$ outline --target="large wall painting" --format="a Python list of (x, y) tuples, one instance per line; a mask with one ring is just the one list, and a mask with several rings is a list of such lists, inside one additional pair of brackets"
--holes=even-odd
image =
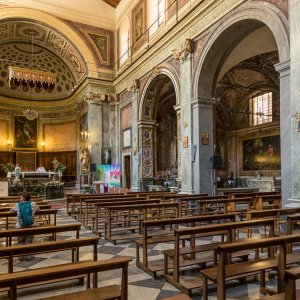
[(274, 136), (262, 137), (254, 139), (244, 140), (242, 144), (243, 148), (243, 171), (262, 170), (280, 170), (281, 166), (280, 153), (280, 138), (279, 134)]
[(38, 143), (37, 144), (38, 130), (38, 123), (37, 119), (32, 120), (28, 120), (26, 117), (22, 116), (15, 115), (14, 118), (14, 148), (17, 149), (37, 149)]
[(147, 20), (146, 15), (147, 17), (146, 6), (146, 1), (144, 0), (140, 0), (137, 4), (132, 11), (132, 25), (133, 47), (133, 51), (135, 51), (143, 45), (147, 40)]

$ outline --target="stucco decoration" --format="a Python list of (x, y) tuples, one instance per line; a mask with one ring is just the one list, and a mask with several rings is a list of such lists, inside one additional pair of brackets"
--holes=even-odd
[(7, 149), (8, 130), (8, 121), (4, 120), (0, 120), (0, 150), (2, 151), (6, 151)]
[(272, 4), (279, 8), (287, 18), (288, 16), (288, 0), (261, 0), (259, 1), (264, 1)]
[(71, 123), (50, 124), (52, 123), (43, 124), (43, 139), (46, 145), (45, 148), (46, 151), (75, 151), (77, 148), (77, 135), (76, 122), (69, 122)]
[(141, 130), (139, 130), (140, 137), (139, 138), (139, 147), (142, 151), (141, 155), (142, 159), (140, 167), (141, 168), (140, 173), (142, 178), (153, 178), (153, 148), (154, 138), (153, 140), (154, 133), (154, 129), (152, 128), (141, 128)]
[(194, 50), (193, 45), (193, 41), (190, 39), (186, 39), (184, 44), (181, 48), (172, 50), (173, 58), (177, 60), (182, 60), (182, 61), (186, 60), (189, 54), (193, 53)]
[[(29, 99), (29, 93), (20, 86), (13, 89), (9, 88), (7, 67), (10, 65), (16, 65), (20, 67), (34, 69), (56, 73), (58, 78), (55, 89), (51, 93), (47, 92), (41, 97), (45, 100), (56, 100), (63, 99), (69, 96), (74, 88), (87, 76), (87, 70), (85, 64), (80, 54), (70, 41), (60, 33), (42, 23), (35, 23), (28, 21), (15, 21), (3, 21), (0, 27), (0, 44), (1, 60), (0, 64), (1, 70), (0, 91), (2, 95), (22, 99)], [(31, 95), (32, 99), (40, 100), (41, 89), (33, 89)]]
[(58, 112), (41, 113), (40, 115), (41, 119), (62, 119), (71, 118), (76, 116), (76, 112), (77, 111), (73, 110), (72, 111)]
[(113, 32), (109, 30), (97, 27), (71, 21), (64, 20), (71, 26), (82, 36), (83, 36), (88, 46), (92, 52), (98, 67), (106, 68), (110, 69), (113, 67), (113, 63), (114, 43)]

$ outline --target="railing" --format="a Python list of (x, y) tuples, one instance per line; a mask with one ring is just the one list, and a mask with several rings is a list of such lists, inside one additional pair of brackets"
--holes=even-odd
[[(114, 79), (118, 78), (123, 72), (127, 70), (130, 66), (144, 55), (148, 50), (168, 33), (172, 29), (181, 22), (194, 10), (201, 5), (203, 5), (210, 0), (188, 0), (185, 2), (182, 0), (174, 0), (165, 10), (147, 29), (139, 38), (139, 39), (132, 44), (127, 51), (120, 56), (114, 65)], [(160, 21), (162, 16), (165, 18), (163, 22)]]

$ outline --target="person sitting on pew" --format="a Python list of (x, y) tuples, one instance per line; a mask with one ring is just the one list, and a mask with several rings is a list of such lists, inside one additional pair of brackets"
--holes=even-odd
[[(39, 207), (35, 202), (31, 201), (31, 195), (27, 192), (23, 192), (21, 196), (20, 202), (16, 203), (14, 207), (11, 210), (11, 212), (16, 212), (17, 214), (17, 219), (16, 228), (19, 228), (31, 226), (36, 226), (35, 221), (35, 213), (41, 209)], [(18, 244), (31, 244), (33, 241), (34, 236), (30, 235), (31, 236), (22, 236), (18, 237)], [(24, 257), (23, 258), (24, 258), (28, 260), (32, 259), (34, 257), (28, 256)], [(21, 261), (22, 257), (20, 257)]]

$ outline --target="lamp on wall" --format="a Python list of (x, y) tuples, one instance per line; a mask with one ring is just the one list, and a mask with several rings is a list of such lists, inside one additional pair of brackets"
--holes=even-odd
[(85, 141), (89, 140), (90, 133), (89, 135), (88, 131), (81, 131), (81, 140), (87, 140)]
[(12, 141), (10, 137), (9, 137), (7, 141), (8, 150), (11, 150), (12, 145)]
[(41, 141), (40, 145), (42, 148), (44, 152), (46, 144), (44, 141), (43, 141)]

